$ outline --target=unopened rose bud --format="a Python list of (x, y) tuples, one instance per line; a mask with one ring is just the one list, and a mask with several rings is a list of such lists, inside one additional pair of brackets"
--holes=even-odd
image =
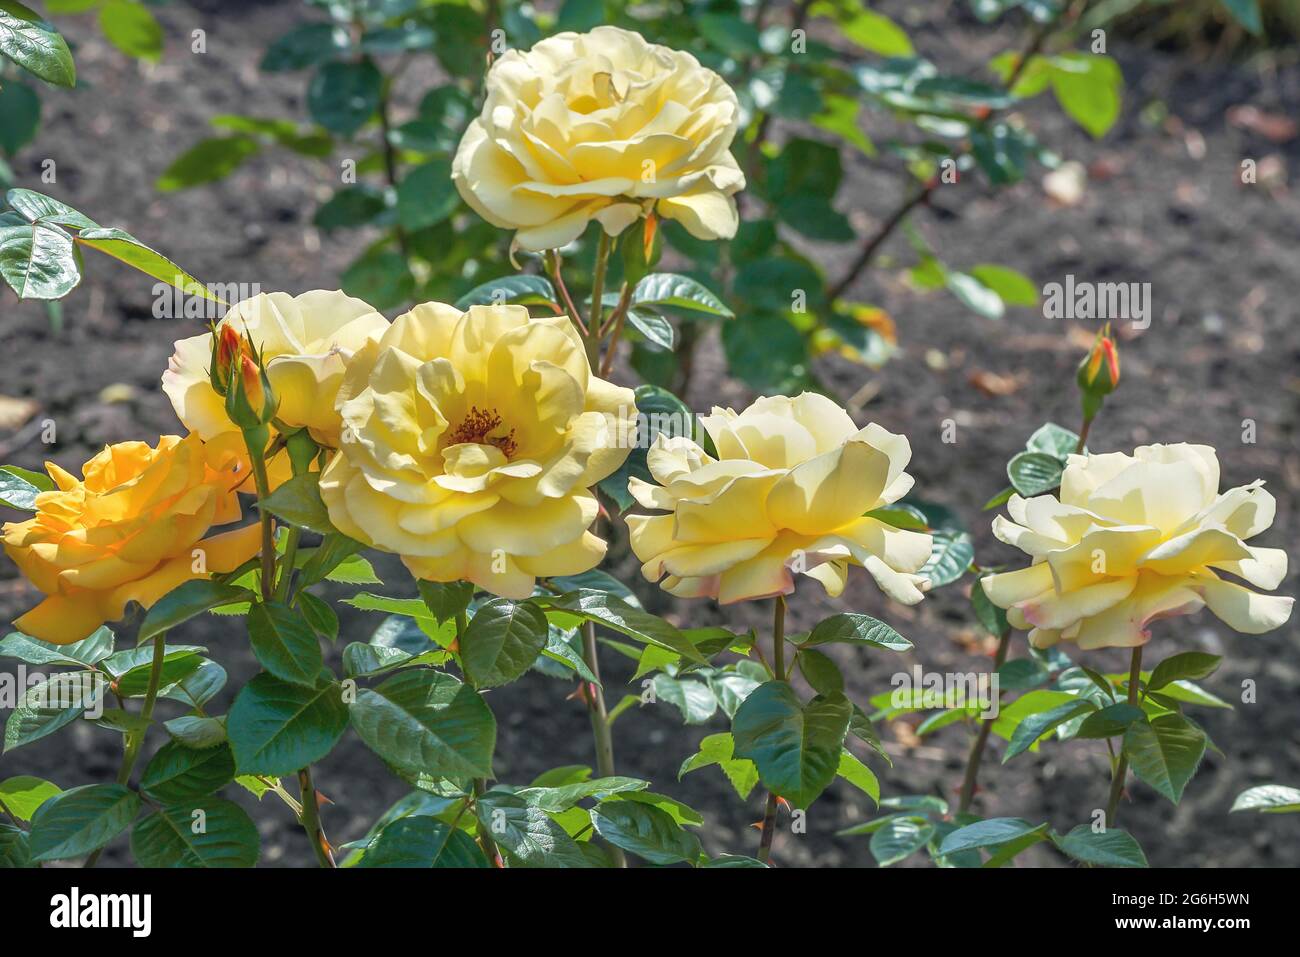
[(251, 352), (246, 341), (232, 325), (226, 324), (212, 337), (212, 360), (210, 368), (210, 380), (215, 391), (220, 395), (225, 396), (229, 389), (232, 372), (241, 356), (250, 356)]
[(226, 400), (226, 411), (232, 422), (242, 430), (255, 429), (268, 423), (274, 417), (277, 405), (267, 375), (251, 357), (244, 355), (239, 358), (237, 373), (231, 377)]
[(1120, 380), (1120, 363), (1117, 345), (1107, 324), (1099, 333), (1089, 353), (1079, 365), (1076, 380), (1081, 391), (1085, 418), (1090, 419), (1094, 417), (1107, 396), (1115, 390)]

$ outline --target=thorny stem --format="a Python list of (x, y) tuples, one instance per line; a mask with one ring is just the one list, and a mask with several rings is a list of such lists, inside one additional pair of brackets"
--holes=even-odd
[[(785, 601), (783, 596), (778, 595), (774, 601), (773, 636), (773, 678), (778, 681), (786, 681), (784, 648), (785, 614)], [(769, 790), (762, 824), (758, 860), (766, 863), (769, 859), (775, 834), (778, 805), (778, 796)]]
[(1090, 429), (1094, 420), (1094, 416), (1085, 416), (1079, 434), (1075, 450), (1075, 454), (1082, 454), (1084, 450)]
[(301, 823), (309, 838), (319, 865), (324, 868), (333, 868), (337, 866), (333, 857), (332, 850), (321, 826), (317, 793), (313, 782), (310, 765), (297, 771), (301, 794)]
[[(963, 813), (969, 810), (975, 793), (979, 768), (996, 718), (990, 717), (984, 719), (969, 754), (959, 799), (958, 813)], [(995, 654), (993, 667), (995, 672), (1002, 666), (1008, 654), (1011, 632), (1009, 627), (1000, 640)]]
[[(151, 721), (159, 690), (165, 653), (165, 632), (161, 632), (153, 638), (152, 658), (147, 688), (140, 716), (145, 724), (144, 728), (127, 732), (123, 760), (116, 780), (119, 785), (128, 785), (147, 733), (147, 726)], [(83, 867), (88, 868), (94, 867), (102, 853), (102, 847), (88, 855)]]
[[(482, 849), (492, 866), (500, 866), (500, 857), (495, 843), (488, 831), (483, 825), (480, 820), (478, 830), (479, 842)], [(466, 611), (460, 611), (455, 615), (456, 638), (458, 649), (468, 626), (468, 617)], [(486, 778), (478, 777), (472, 780), (472, 790), (476, 800), (486, 792), (488, 783)]]
[[(1119, 804), (1124, 788), (1128, 767), (1128, 756), (1126, 751), (1121, 748), (1119, 759), (1112, 766), (1112, 777), (1105, 817), (1105, 827), (1108, 829), (1115, 826)], [(1137, 707), (1139, 691), (1142, 654), (1142, 646), (1133, 647), (1131, 661), (1127, 701), (1130, 706)]]

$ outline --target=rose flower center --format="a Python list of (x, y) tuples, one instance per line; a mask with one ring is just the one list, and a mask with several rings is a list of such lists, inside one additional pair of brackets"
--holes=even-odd
[(516, 453), (515, 429), (511, 428), (506, 434), (492, 436), (491, 433), (501, 428), (503, 423), (501, 416), (494, 410), (482, 410), (473, 405), (465, 418), (449, 435), (449, 444), (479, 444), (495, 446), (509, 459)]

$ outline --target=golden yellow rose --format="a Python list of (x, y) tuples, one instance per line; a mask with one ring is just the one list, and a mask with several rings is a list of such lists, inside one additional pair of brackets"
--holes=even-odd
[(205, 445), (197, 436), (162, 436), (155, 449), (140, 441), (108, 446), (84, 465), (82, 481), (50, 462), (45, 467), (58, 488), (37, 495), (35, 517), (3, 526), (4, 549), (34, 585), (49, 597), (14, 622), (22, 632), (60, 645), (82, 640), (105, 622), (121, 618), (128, 602), (135, 601), (146, 607), (185, 581), (232, 570), (257, 553), (261, 543), (256, 524), (204, 539), (211, 526), (236, 521), (241, 513), (235, 488), (244, 478), (232, 449)]
[(858, 430), (846, 412), (827, 397), (805, 393), (797, 397), (762, 397), (741, 413), (716, 408), (700, 420), (719, 454), (716, 460), (687, 437), (660, 437), (648, 452), (648, 466), (658, 486), (633, 478), (628, 488), (641, 505), (671, 514), (628, 517), (632, 548), (642, 563), (645, 577), (681, 597), (713, 597), (724, 603), (789, 594), (794, 590), (794, 571), (819, 580), (832, 597), (842, 593), (850, 564), (864, 567), (888, 595), (906, 604), (919, 603), (930, 582), (916, 574), (932, 553), (930, 535), (896, 528), (865, 514), (898, 499), (909, 491), (914, 481), (904, 470), (912, 455), (907, 439), (873, 424)]
[(637, 33), (603, 25), (586, 34), (567, 32), (542, 40), (526, 52), (510, 50), (494, 63), (486, 78), (487, 93), (481, 115), (470, 123), (453, 161), (453, 179), (466, 202), (491, 224), (516, 231), (516, 243), (532, 252), (561, 247), (577, 238), (593, 218), (615, 236), (650, 209), (679, 222), (695, 237), (707, 240), (733, 237), (739, 224), (734, 194), (745, 186), (744, 176), (729, 149), (738, 129), (739, 111), (736, 95), (716, 73), (701, 66), (692, 55), (647, 42)]
[(1083, 649), (1139, 646), (1149, 641), (1151, 621), (1195, 612), (1205, 606), (1236, 631), (1253, 634), (1275, 629), (1289, 618), (1294, 599), (1259, 594), (1221, 576), (1226, 573), (1263, 589), (1275, 589), (1287, 573), (1287, 555), (1282, 549), (1253, 547), (1244, 542), (1271, 526), (1276, 503), (1259, 481), (1218, 494), (1220, 471), (1214, 448), (1198, 445), (1143, 445), (1130, 454), (1071, 455), (1062, 479), (1059, 496), (1012, 497), (1006, 505), (1012, 521), (998, 515), (992, 526), (995, 536), (1034, 557), (1030, 567), (983, 578), (983, 587), (990, 600), (1007, 610), (1014, 627), (1027, 628), (1035, 648), (1070, 640)]
[(467, 580), (499, 595), (520, 599), (532, 593), (536, 577), (579, 573), (597, 565), (607, 544), (588, 531), (599, 510), (590, 487), (616, 470), (627, 456), (635, 423), (634, 394), (592, 375), (580, 340), (566, 317), (535, 318), (520, 306), (474, 306), (464, 313), (442, 303), (426, 303), (399, 317), (379, 340), (367, 343), (350, 359), (337, 401), (343, 427), (340, 449), (321, 474), (320, 489), (332, 521), (345, 535), (398, 555), (416, 577), (437, 581)]
[[(316, 290), (293, 297), (281, 292), (261, 294), (233, 305), (217, 328), (229, 325), (245, 336), (266, 359), (268, 375), (279, 404), (277, 418), (287, 426), (309, 429), (313, 437), (324, 446), (337, 447), (340, 423), (333, 402), (343, 375), (344, 359), (365, 343), (380, 336), (389, 322), (370, 306), (339, 291)], [(182, 423), (208, 441), (224, 433), (239, 433), (226, 414), (224, 399), (211, 387), (210, 376), (213, 337), (211, 333), (178, 341), (161, 383)]]

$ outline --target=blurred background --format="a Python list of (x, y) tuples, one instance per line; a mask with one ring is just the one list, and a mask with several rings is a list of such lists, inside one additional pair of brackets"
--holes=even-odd
[[(677, 271), (706, 278), (738, 312), (725, 323), (674, 318), (685, 372), (666, 370), (654, 342), (638, 341), (614, 377), (672, 385), (694, 410), (746, 404), (757, 391), (823, 389), (867, 421), (910, 436), (918, 493), (958, 513), (984, 566), (1019, 558), (992, 538), (983, 504), (1006, 485), (1005, 462), (1046, 419), (1078, 428), (1073, 372), (1099, 324), (1045, 317), (1033, 291), (1065, 280), (1151, 283), (1151, 325), (1118, 325), (1124, 377), (1089, 436), (1094, 451), (1185, 440), (1218, 447), (1225, 488), (1263, 478), (1279, 502), (1276, 524), (1257, 543), (1290, 549), (1300, 532), (1300, 328), (1295, 284), (1300, 273), (1300, 3), (1110, 2), (1053, 10), (1065, 34), (1042, 31), (1036, 3), (880, 2), (869, 7), (905, 36), (861, 17), (862, 4), (702, 3), (372, 4), (61, 0), (42, 7), (73, 47), (80, 83), (65, 91), (0, 73), (0, 181), (51, 194), (106, 225), (121, 226), (207, 283), (260, 283), (262, 291), (342, 287), (394, 315), (423, 298), (454, 299), (482, 281), (511, 272), (503, 234), (473, 219), (444, 181), (447, 156), (472, 110), (490, 26), (521, 47), (548, 31), (612, 21), (641, 30), (648, 39), (694, 50), (740, 91), (747, 129), (734, 148), (751, 176), (737, 242), (710, 250), (670, 232), (667, 262)], [(0, 285), (0, 461), (37, 469), (46, 458), (74, 470), (104, 444), (174, 432), (180, 427), (158, 384), (174, 340), (201, 332), (198, 319), (158, 318), (152, 280), (88, 251), (79, 288), (57, 304), (21, 300)], [(1265, 636), (1236, 636), (1205, 614), (1156, 625), (1155, 656), (1196, 649), (1226, 656), (1204, 687), (1235, 706), (1196, 712), (1227, 755), (1211, 752), (1177, 808), (1139, 784), (1123, 817), (1155, 866), (1300, 865), (1294, 816), (1227, 815), (1235, 794), (1257, 783), (1300, 785), (1300, 621)], [(885, 692), (895, 670), (966, 671), (985, 667), (993, 645), (969, 611), (969, 578), (910, 609), (888, 604), (862, 574), (836, 602), (805, 585), (790, 604), (794, 632), (837, 610), (860, 610), (888, 620), (917, 646), (902, 658), (838, 649), (853, 698)], [(643, 777), (705, 814), (700, 836), (709, 852), (754, 853), (761, 794), (741, 803), (715, 767), (676, 780), (678, 766), (725, 718), (691, 727), (669, 703), (629, 709), (615, 725), (620, 772)], [(985, 762), (976, 810), (1072, 827), (1104, 800), (1108, 767), (1101, 742), (1070, 741), (999, 767), (1000, 743)], [(521, 785), (551, 765), (592, 763), (587, 716), (570, 683), (536, 673), (490, 695), (501, 729), (497, 777)], [(326, 829), (336, 844), (357, 839), (406, 788), (352, 735), (317, 769)], [(921, 738), (912, 714), (879, 727), (895, 766), (871, 759), (884, 793), (953, 796), (964, 766), (968, 732), (957, 724)], [(1000, 54), (1075, 50), (1105, 54), (1123, 80), (1091, 107), (1047, 94), (996, 99)], [(809, 813), (807, 834), (777, 838), (779, 865), (870, 866), (867, 838), (835, 835), (875, 814), (863, 794), (833, 786)], [(0, 756), (0, 777), (37, 773), (69, 786), (113, 777), (119, 737), (80, 721), (60, 736)], [(211, 616), (187, 626), (186, 641), (204, 645), (232, 672), (227, 698), (258, 669), (239, 629)], [(672, 603), (643, 581), (616, 531), (610, 570), (670, 620), (700, 626), (724, 620), (709, 602)], [(265, 865), (308, 864), (312, 856), (287, 810), (270, 800), (258, 814)], [(910, 105), (893, 95), (918, 60), (973, 84), (936, 91), (962, 103)], [(8, 621), (38, 600), (9, 561), (0, 562), (0, 614)], [(382, 618), (342, 606), (344, 641), (367, 639)], [(795, 171), (831, 205), (809, 209), (788, 199)], [(415, 594), (397, 562), (379, 561), (385, 594)], [(792, 28), (806, 29), (816, 60), (807, 64), (782, 52)], [(608, 656), (608, 696), (619, 699), (634, 663)], [(766, 629), (767, 608), (727, 610), (727, 620)], [(810, 289), (811, 316), (788, 312), (791, 287)], [(1062, 867), (1064, 858), (1040, 845), (1019, 862)], [(956, 182), (939, 181), (944, 153), (962, 152)], [(380, 83), (328, 65), (375, 62)], [(1120, 672), (1128, 657), (1108, 650), (1089, 663)], [(992, 264), (1014, 271), (1026, 284), (977, 269)], [(54, 420), (57, 441), (42, 445), (39, 423)], [(1244, 681), (1258, 686), (1255, 703), (1239, 703)], [(126, 863), (123, 841), (104, 860)], [(1294, 569), (1278, 592), (1296, 593)]]

